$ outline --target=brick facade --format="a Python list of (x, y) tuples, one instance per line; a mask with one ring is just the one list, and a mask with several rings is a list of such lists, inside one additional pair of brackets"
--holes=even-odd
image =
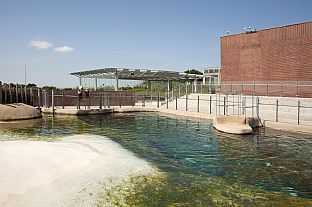
[(297, 82), (312, 81), (312, 22), (306, 22), (292, 25), (262, 30), (255, 32), (232, 35), (221, 37), (221, 79), (222, 83), (235, 82), (275, 82), (288, 81)]

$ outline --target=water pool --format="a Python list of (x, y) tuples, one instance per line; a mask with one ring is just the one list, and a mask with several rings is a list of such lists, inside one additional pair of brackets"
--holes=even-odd
[(127, 197), (129, 206), (233, 206), (307, 206), (312, 205), (312, 138), (308, 135), (293, 134), (266, 128), (260, 129), (252, 135), (239, 136), (220, 133), (213, 129), (210, 121), (195, 121), (179, 118), (172, 118), (150, 114), (113, 114), (103, 116), (81, 116), (77, 117), (65, 116), (45, 116), (41, 119), (24, 121), (17, 124), (2, 125), (1, 133), (5, 135), (3, 139), (31, 139), (52, 141), (66, 135), (77, 134), (95, 134), (108, 137), (142, 158), (152, 163), (167, 174), (166, 179), (136, 180), (137, 193)]

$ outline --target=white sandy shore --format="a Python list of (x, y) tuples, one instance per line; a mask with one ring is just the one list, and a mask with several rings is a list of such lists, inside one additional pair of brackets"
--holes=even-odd
[(99, 197), (105, 190), (105, 185), (108, 185), (113, 180), (123, 179), (128, 176), (139, 174), (147, 174), (152, 172), (153, 168), (150, 164), (143, 160), (138, 158), (132, 153), (124, 149), (118, 144), (104, 137), (92, 135), (77, 135), (68, 137), (60, 142), (26, 141), (6, 141), (0, 142), (0, 207), (35, 206), (41, 207), (50, 206), (92, 206), (98, 202)]

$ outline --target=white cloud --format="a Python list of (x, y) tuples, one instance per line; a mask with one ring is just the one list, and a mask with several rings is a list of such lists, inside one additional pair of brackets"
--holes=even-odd
[(49, 42), (45, 41), (33, 40), (29, 42), (28, 46), (35, 47), (38, 49), (47, 49), (53, 47), (53, 45)]
[(54, 51), (61, 52), (63, 53), (70, 52), (74, 51), (74, 48), (67, 46), (61, 46), (63, 47), (58, 47), (54, 48)]

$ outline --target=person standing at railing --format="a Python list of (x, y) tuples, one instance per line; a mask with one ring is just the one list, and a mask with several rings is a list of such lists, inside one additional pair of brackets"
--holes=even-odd
[(77, 93), (77, 103), (78, 101), (77, 105), (77, 109), (80, 109), (81, 101), (81, 100), (83, 97), (83, 87), (81, 86), (79, 86)]
[(88, 88), (86, 88), (85, 91), (85, 98), (88, 99), (88, 109), (90, 109), (90, 92)]

